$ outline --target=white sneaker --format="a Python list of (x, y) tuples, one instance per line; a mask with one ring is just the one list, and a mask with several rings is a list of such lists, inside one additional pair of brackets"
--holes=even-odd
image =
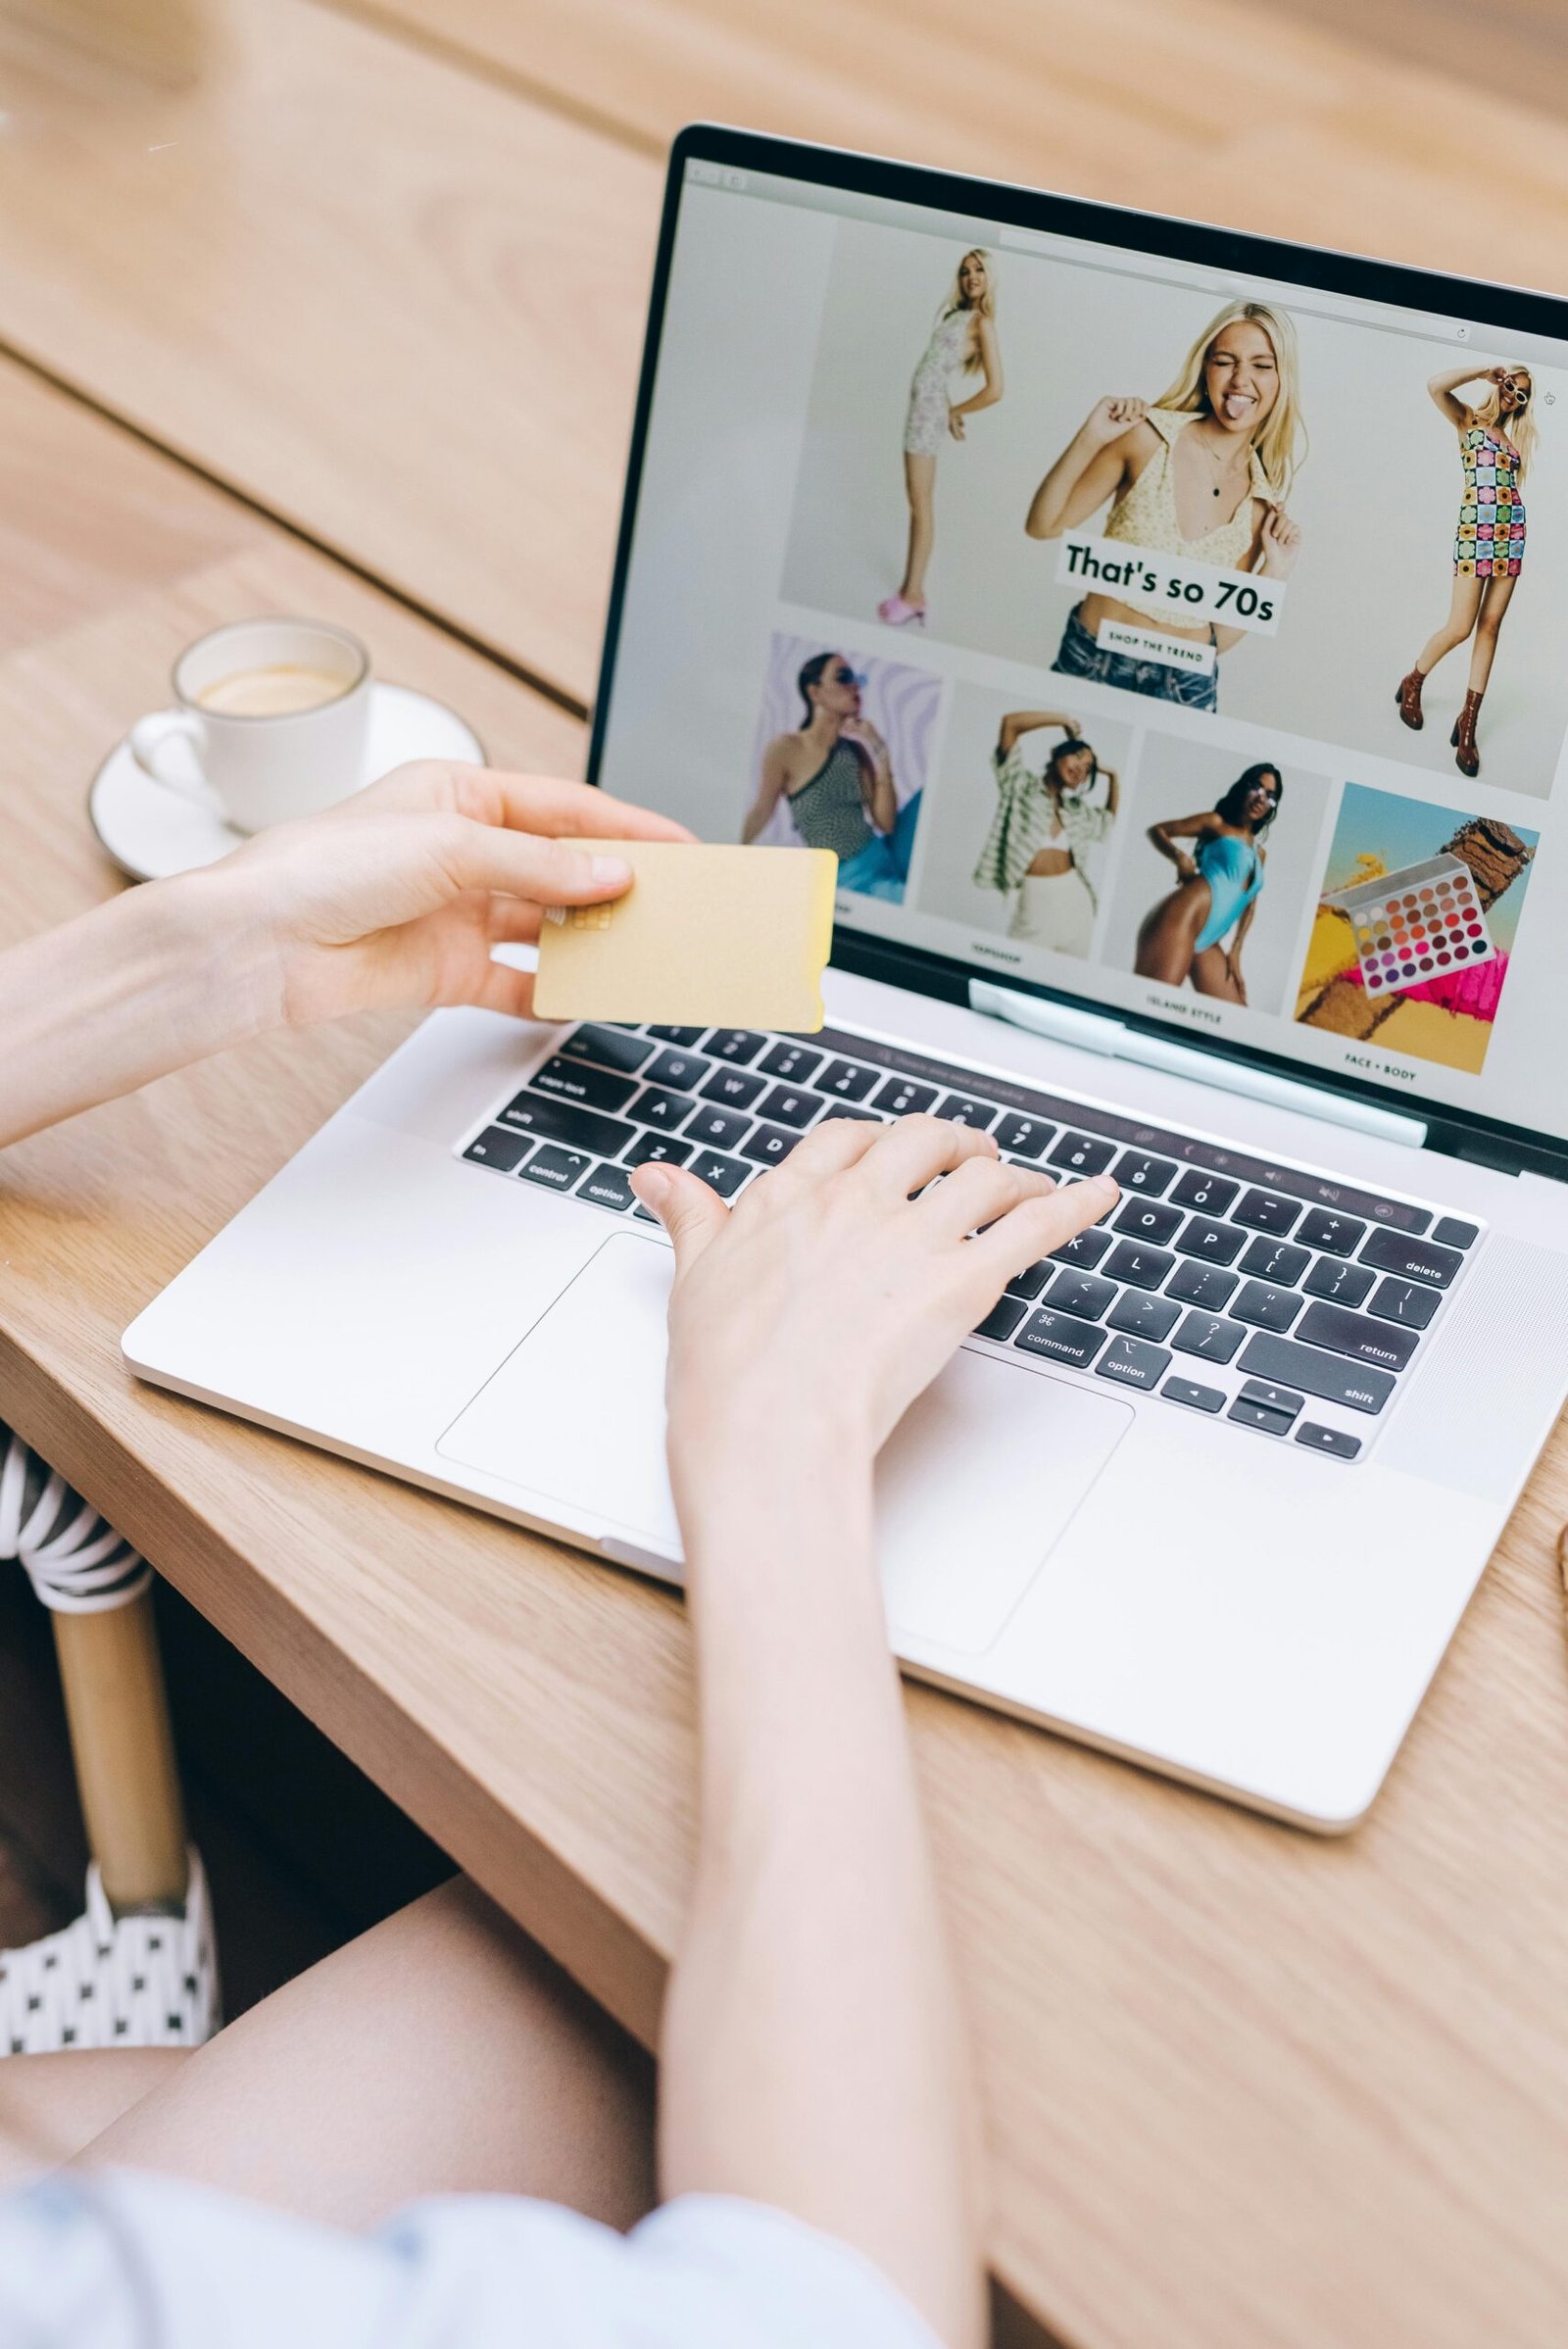
[(104, 1893), (96, 1864), (87, 1869), (85, 1912), (65, 1929), (30, 1944), (0, 1953), (0, 2057), (79, 2048), (200, 2046), (221, 2026), (217, 1961), (204, 1872), (197, 1852), (191, 1850), (183, 1915), (132, 1915), (117, 1920)]

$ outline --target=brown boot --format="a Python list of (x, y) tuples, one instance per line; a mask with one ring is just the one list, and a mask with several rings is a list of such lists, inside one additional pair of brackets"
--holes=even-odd
[(1455, 762), (1460, 771), (1468, 777), (1478, 775), (1481, 763), (1476, 736), (1477, 721), (1483, 694), (1467, 690), (1463, 707), (1449, 738), (1456, 751)]
[(1396, 698), (1401, 721), (1411, 730), (1421, 730), (1424, 724), (1421, 697), (1425, 677), (1418, 667), (1412, 667), (1411, 671), (1402, 679), (1396, 689)]

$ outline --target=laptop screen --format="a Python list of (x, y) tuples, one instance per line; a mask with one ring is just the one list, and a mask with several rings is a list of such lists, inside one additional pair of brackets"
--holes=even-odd
[(1568, 759), (1568, 312), (1551, 302), (897, 169), (698, 132), (685, 143), (599, 720), (597, 781), (668, 809), (709, 839), (830, 847), (840, 857), (839, 929), (1432, 1106), (1568, 1137), (1568, 1057), (1560, 1036), (1568, 867), (1549, 813)]

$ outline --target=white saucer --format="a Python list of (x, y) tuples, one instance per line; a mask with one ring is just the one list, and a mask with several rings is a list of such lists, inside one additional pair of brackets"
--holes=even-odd
[[(215, 861), (242, 844), (244, 836), (213, 811), (151, 779), (137, 763), (123, 739), (103, 762), (90, 788), (88, 813), (95, 833), (115, 863), (133, 879), (162, 878)], [(411, 759), (431, 759), (486, 764), (484, 750), (469, 726), (447, 706), (412, 689), (373, 681), (365, 759), (359, 789)]]

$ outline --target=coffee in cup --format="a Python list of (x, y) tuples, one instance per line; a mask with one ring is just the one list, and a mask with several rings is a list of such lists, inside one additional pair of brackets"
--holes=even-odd
[(314, 710), (339, 698), (346, 691), (342, 678), (327, 670), (297, 663), (282, 663), (261, 668), (243, 668), (216, 680), (196, 693), (195, 700), (202, 710), (239, 716), (270, 716), (294, 714)]

